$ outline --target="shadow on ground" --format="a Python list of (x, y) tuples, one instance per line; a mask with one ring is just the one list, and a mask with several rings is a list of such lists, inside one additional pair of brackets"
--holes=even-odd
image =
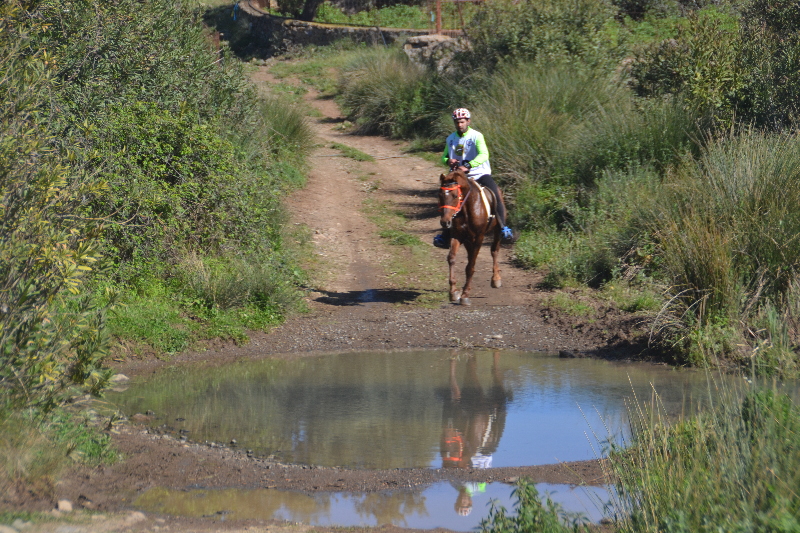
[(410, 303), (416, 300), (422, 293), (421, 291), (389, 289), (369, 289), (361, 291), (333, 292), (334, 291), (320, 291), (324, 295), (315, 299), (316, 302), (338, 306), (349, 306), (362, 305), (368, 303)]

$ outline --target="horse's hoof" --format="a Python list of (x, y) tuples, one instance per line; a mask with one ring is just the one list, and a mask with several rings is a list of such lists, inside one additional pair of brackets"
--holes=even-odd
[(461, 298), (461, 291), (457, 291), (455, 292), (450, 294), (450, 301), (453, 302), (458, 302)]
[(460, 301), (460, 305), (468, 306), (471, 305), (471, 302), (469, 298), (461, 298)]
[(491, 283), (492, 288), (498, 288), (502, 287), (502, 282), (499, 278), (498, 280), (492, 280)]

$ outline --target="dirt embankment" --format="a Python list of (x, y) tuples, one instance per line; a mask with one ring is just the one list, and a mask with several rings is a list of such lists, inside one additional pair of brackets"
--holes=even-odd
[[(311, 90), (305, 99), (322, 115), (310, 120), (320, 144), (311, 157), (312, 166), (307, 186), (287, 200), (294, 225), (308, 227), (317, 255), (311, 265), (316, 285), (307, 298), (311, 313), (293, 318), (270, 332), (252, 334), (248, 345), (212, 344), (207, 350), (182, 354), (166, 362), (150, 357), (132, 357), (117, 363), (117, 370), (132, 377), (153, 372), (168, 365), (204, 363), (223, 364), (243, 358), (288, 357), (353, 350), (485, 347), (557, 352), (565, 356), (627, 358), (641, 351), (636, 320), (598, 302), (588, 302), (596, 311), (590, 316), (574, 318), (546, 305), (552, 295), (539, 289), (540, 274), (513, 266), (513, 248), (502, 249), (502, 289), (490, 289), (491, 259), (487, 248), (479, 257), (470, 307), (447, 303), (447, 252), (433, 247), (399, 247), (378, 234), (395, 225), (428, 245), (439, 228), (436, 195), (441, 166), (404, 153), (402, 143), (377, 137), (350, 135), (340, 126), (344, 120), (332, 99), (321, 99)], [(128, 509), (136, 495), (151, 487), (185, 488), (265, 487), (307, 491), (376, 491), (394, 487), (417, 487), (439, 480), (512, 481), (521, 476), (548, 483), (599, 483), (603, 473), (597, 461), (536, 467), (451, 471), (424, 469), (372, 471), (285, 465), (253, 457), (236, 449), (185, 443), (127, 423), (114, 434), (114, 442), (126, 460), (108, 467), (78, 469), (66, 477), (47, 498), (18, 494), (18, 503), (29, 509), (49, 509), (59, 498), (93, 510), (120, 512)], [(86, 531), (150, 530), (199, 531), (254, 529), (276, 531), (277, 525), (233, 524), (139, 514), (95, 520)], [(374, 162), (359, 162), (344, 156), (332, 143), (346, 144), (376, 158)], [(253, 77), (262, 87), (274, 82), (267, 67), (262, 67)]]

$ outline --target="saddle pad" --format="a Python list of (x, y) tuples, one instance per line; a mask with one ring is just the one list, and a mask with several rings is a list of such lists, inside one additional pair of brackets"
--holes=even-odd
[(489, 213), (489, 219), (495, 216), (492, 210), (486, 195), (485, 190), (484, 192), (485, 187), (477, 183), (474, 184), (478, 186), (481, 196), (482, 200), (486, 209), (487, 213)]

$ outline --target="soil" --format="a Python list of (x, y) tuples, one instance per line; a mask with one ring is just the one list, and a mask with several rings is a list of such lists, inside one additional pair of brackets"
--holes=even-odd
[[(513, 246), (502, 247), (502, 288), (491, 289), (491, 257), (486, 244), (478, 259), (470, 307), (447, 302), (447, 252), (429, 244), (439, 229), (436, 195), (442, 166), (404, 152), (405, 143), (379, 137), (350, 134), (335, 102), (309, 90), (304, 101), (318, 112), (308, 120), (319, 140), (312, 154), (307, 186), (286, 199), (292, 226), (312, 237), (314, 258), (306, 262), (313, 280), (306, 297), (309, 313), (294, 316), (268, 332), (250, 332), (250, 342), (243, 345), (219, 342), (164, 360), (145, 354), (116, 358), (115, 370), (130, 377), (145, 375), (172, 365), (221, 364), (248, 358), (295, 358), (331, 352), (484, 347), (558, 353), (564, 357), (635, 358), (644, 348), (640, 319), (575, 290), (570, 296), (591, 307), (592, 312), (575, 317), (552, 305), (553, 293), (539, 288), (543, 274), (515, 267)], [(306, 531), (307, 526), (257, 522), (236, 523), (145, 514), (131, 511), (132, 500), (148, 488), (273, 488), (303, 491), (379, 491), (394, 488), (416, 488), (441, 480), (512, 481), (524, 476), (535, 482), (601, 484), (604, 480), (602, 464), (596, 461), (528, 467), (476, 470), (402, 469), (375, 471), (281, 464), (267, 459), (252, 457), (237, 448), (183, 442), (147, 429), (145, 414), (115, 427), (112, 440), (125, 459), (111, 466), (75, 469), (62, 478), (50, 495), (20, 491), (0, 498), (0, 506), (28, 510), (52, 510), (58, 500), (69, 500), (75, 507), (103, 513), (99, 519), (73, 513), (70, 523), (73, 531), (169, 530), (174, 531)], [(393, 227), (422, 241), (415, 246), (394, 245), (379, 232)], [(342, 143), (372, 156), (376, 161), (360, 162), (344, 156), (332, 143)], [(267, 89), (276, 80), (264, 65), (252, 75), (256, 83)], [(32, 525), (25, 531), (48, 531), (53, 523)], [(459, 255), (459, 278), (463, 282), (464, 252)], [(400, 528), (385, 527), (376, 529), (392, 531)]]

